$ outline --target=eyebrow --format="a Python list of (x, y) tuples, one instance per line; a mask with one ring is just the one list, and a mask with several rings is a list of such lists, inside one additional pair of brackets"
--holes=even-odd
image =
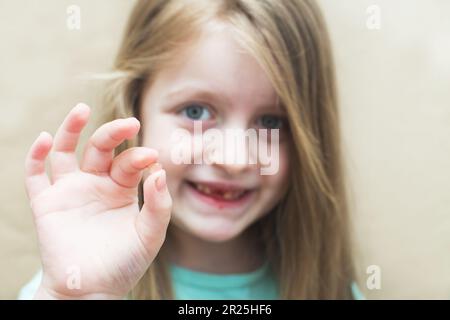
[(189, 98), (195, 98), (203, 100), (207, 100), (217, 102), (215, 103), (225, 104), (229, 103), (229, 99), (225, 96), (209, 88), (203, 86), (197, 85), (183, 85), (169, 91), (165, 96), (166, 99), (178, 101), (179, 100), (183, 100)]

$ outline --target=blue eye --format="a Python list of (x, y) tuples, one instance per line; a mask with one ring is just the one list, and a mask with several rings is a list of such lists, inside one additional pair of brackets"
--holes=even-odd
[(181, 112), (182, 115), (192, 120), (198, 120), (202, 121), (203, 120), (207, 120), (211, 118), (211, 114), (207, 108), (197, 104), (191, 104), (182, 109)]
[(284, 121), (281, 117), (273, 115), (264, 115), (258, 119), (258, 124), (261, 126), (266, 129), (282, 129), (284, 126)]

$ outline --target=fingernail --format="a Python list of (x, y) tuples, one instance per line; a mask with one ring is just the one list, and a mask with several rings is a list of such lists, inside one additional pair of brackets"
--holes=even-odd
[(41, 139), (46, 136), (52, 138), (52, 137), (48, 132), (44, 131), (41, 131), (43, 132), (39, 132), (41, 133), (39, 134), (37, 139)]
[(155, 183), (156, 188), (159, 192), (163, 192), (166, 188), (166, 175), (164, 169), (156, 180)]
[(162, 169), (162, 167), (160, 163), (156, 163), (152, 164), (149, 168), (149, 173), (150, 175)]
[(125, 120), (131, 123), (132, 123), (138, 127), (140, 127), (140, 122), (137, 118), (133, 117), (125, 118), (127, 119)]
[(89, 106), (84, 103), (81, 102), (79, 103), (72, 109), (75, 110), (78, 112), (81, 110), (91, 109), (89, 107)]

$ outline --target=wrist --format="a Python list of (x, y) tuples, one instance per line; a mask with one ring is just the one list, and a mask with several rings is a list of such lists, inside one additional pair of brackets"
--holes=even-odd
[(118, 300), (123, 298), (118, 296), (107, 294), (99, 293), (95, 293), (79, 295), (67, 295), (58, 293), (44, 286), (40, 285), (34, 297), (34, 300)]
[(40, 285), (34, 296), (34, 300), (60, 300), (64, 298), (57, 296), (59, 295), (53, 294), (51, 292), (51, 290), (46, 289), (46, 288), (41, 285)]

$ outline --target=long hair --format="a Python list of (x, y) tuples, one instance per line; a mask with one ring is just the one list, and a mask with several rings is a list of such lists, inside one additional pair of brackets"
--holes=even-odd
[[(354, 277), (349, 219), (342, 159), (335, 75), (330, 42), (325, 22), (315, 1), (309, 0), (138, 0), (131, 14), (106, 90), (102, 120), (107, 121), (120, 117), (136, 116), (140, 120), (140, 108), (143, 89), (157, 76), (158, 71), (177, 59), (177, 53), (196, 38), (204, 24), (212, 19), (219, 19), (231, 25), (240, 44), (259, 62), (271, 81), (282, 105), (287, 112), (293, 144), (290, 160), (292, 173), (289, 190), (273, 211), (255, 224), (262, 232), (268, 259), (279, 285), (280, 299), (344, 299), (351, 298), (350, 286)], [(174, 295), (165, 257), (164, 246), (146, 273), (132, 292), (133, 297), (139, 299), (173, 299)], [(116, 152), (141, 144), (140, 134), (136, 139), (123, 143)], [(142, 183), (140, 188), (140, 201), (142, 207)]]

